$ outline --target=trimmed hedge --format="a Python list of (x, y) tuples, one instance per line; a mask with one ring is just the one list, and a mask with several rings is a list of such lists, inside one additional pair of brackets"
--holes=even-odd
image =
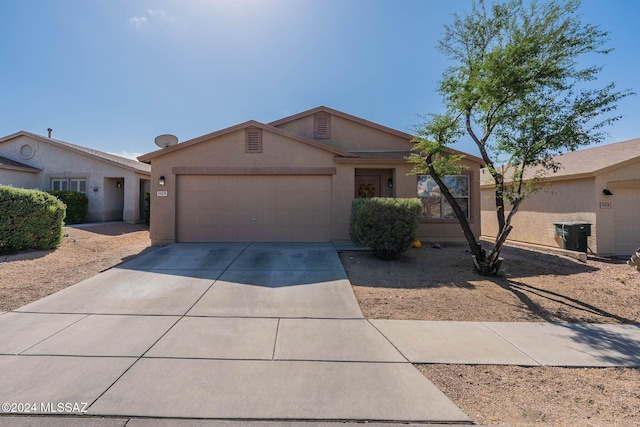
[(422, 204), (419, 199), (377, 198), (360, 198), (354, 200), (352, 204), (350, 235), (352, 242), (358, 245), (369, 247), (376, 256), (385, 260), (397, 260), (403, 252), (407, 250), (416, 239), (419, 225), (419, 220), (422, 210)]
[(55, 197), (41, 190), (29, 190), (0, 186), (0, 254), (11, 254), (19, 251), (53, 249), (57, 248), (62, 240), (64, 220), (66, 211), (66, 205)]
[(68, 224), (78, 224), (82, 222), (88, 211), (88, 199), (86, 195), (82, 193), (70, 191), (47, 191), (47, 192), (62, 201), (66, 206), (66, 218), (65, 222)]

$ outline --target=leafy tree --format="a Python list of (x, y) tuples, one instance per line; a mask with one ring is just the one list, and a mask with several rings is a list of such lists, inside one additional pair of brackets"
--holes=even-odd
[[(443, 98), (445, 113), (427, 116), (422, 124), (416, 127), (414, 154), (409, 158), (414, 164), (414, 173), (431, 174), (458, 218), (470, 247), (475, 268), (482, 275), (498, 274), (502, 260), (499, 253), (512, 228), (511, 222), (524, 200), (536, 189), (535, 183), (547, 172), (556, 170), (561, 167), (552, 157), (559, 153), (604, 140), (603, 128), (621, 118), (611, 114), (619, 100), (630, 95), (631, 91), (617, 91), (614, 83), (599, 88), (596, 81), (601, 66), (583, 66), (584, 61), (592, 58), (594, 54), (607, 54), (611, 50), (604, 48), (608, 35), (596, 26), (583, 23), (578, 13), (579, 0), (524, 3), (520, 0), (513, 0), (486, 6), (483, 0), (473, 2), (471, 12), (463, 16), (454, 15), (453, 24), (447, 25), (438, 49), (454, 64), (445, 70), (438, 90)], [(477, 146), (488, 170), (495, 181), (495, 199), (499, 231), (493, 248), (487, 252), (476, 239), (463, 212), (442, 180), (444, 175), (459, 173), (461, 167), (458, 160), (446, 147), (464, 137), (470, 137)], [(497, 167), (497, 162), (507, 163), (506, 169)]]

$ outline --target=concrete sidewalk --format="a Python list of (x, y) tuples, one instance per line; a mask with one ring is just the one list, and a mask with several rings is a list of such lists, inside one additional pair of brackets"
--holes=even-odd
[[(161, 426), (262, 427), (297, 426), (296, 421), (305, 421), (304, 426), (332, 426), (331, 422), (468, 424), (473, 422), (414, 367), (414, 363), (508, 364), (527, 366), (640, 366), (640, 325), (617, 325), (447, 322), (364, 320), (334, 246), (327, 244), (179, 244), (165, 247), (12, 312), (0, 314), (0, 368), (3, 372), (0, 402), (22, 404), (21, 416), (0, 417), (0, 425), (94, 425)], [(53, 411), (58, 403), (87, 403), (76, 410)], [(31, 412), (58, 417), (28, 417)], [(83, 415), (79, 418), (62, 417), (58, 415)]]

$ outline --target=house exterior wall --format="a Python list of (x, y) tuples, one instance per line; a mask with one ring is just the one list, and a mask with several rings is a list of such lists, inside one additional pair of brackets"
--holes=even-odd
[[(549, 182), (542, 186), (540, 190), (532, 195), (523, 202), (519, 210), (514, 216), (512, 221), (513, 229), (509, 236), (509, 240), (559, 248), (561, 244), (560, 238), (555, 235), (554, 223), (578, 221), (592, 223), (591, 236), (588, 240), (588, 245), (592, 250), (597, 251), (600, 224), (596, 224), (596, 183), (594, 178), (577, 179)], [(484, 236), (495, 238), (498, 231), (494, 193), (494, 187), (482, 187), (481, 192), (481, 210), (482, 232)]]
[[(169, 243), (177, 240), (177, 224), (183, 224), (181, 214), (177, 217), (176, 211), (180, 202), (194, 197), (185, 194), (182, 200), (176, 192), (180, 175), (195, 175), (254, 174), (259, 167), (258, 180), (260, 174), (269, 174), (269, 168), (274, 168), (272, 174), (285, 175), (287, 169), (297, 169), (295, 173), (311, 169), (331, 170), (331, 241), (348, 241), (351, 206), (354, 198), (356, 173), (380, 172), (382, 196), (390, 197), (417, 198), (417, 177), (410, 174), (412, 166), (401, 158), (377, 158), (351, 157), (334, 153), (330, 149), (337, 149), (346, 152), (375, 152), (384, 157), (384, 152), (409, 151), (413, 146), (410, 135), (357, 119), (353, 120), (331, 113), (330, 120), (331, 138), (316, 139), (314, 134), (315, 118), (311, 113), (276, 125), (280, 130), (296, 136), (289, 137), (275, 130), (271, 132), (258, 123), (253, 128), (262, 131), (262, 153), (246, 153), (245, 130), (253, 126), (249, 123), (208, 136), (167, 149), (166, 155), (161, 151), (143, 157), (152, 162), (151, 195), (151, 238), (153, 243)], [(421, 223), (419, 233), (420, 239), (435, 241), (463, 240), (464, 236), (457, 219), (425, 219)], [(470, 224), (476, 235), (480, 235), (480, 217), (479, 164), (471, 160), (465, 160), (470, 178)], [(327, 149), (303, 142), (295, 137), (300, 137), (325, 145)], [(159, 186), (158, 182), (160, 176), (164, 176), (165, 186)], [(393, 178), (393, 189), (387, 186), (388, 179)]]
[[(262, 131), (262, 153), (245, 153), (245, 129), (240, 130), (175, 151), (166, 156), (160, 156), (152, 160), (151, 199), (152, 212), (150, 228), (152, 243), (168, 243), (176, 241), (176, 176), (180, 174), (220, 174), (220, 169), (214, 170), (214, 168), (227, 168), (225, 173), (246, 173), (246, 169), (254, 167), (267, 168), (284, 168), (279, 170), (299, 168), (305, 168), (309, 166), (331, 168), (335, 167), (334, 154), (307, 145), (273, 133)], [(165, 176), (165, 186), (160, 186), (158, 182), (160, 176)], [(158, 191), (167, 191), (167, 196), (158, 196)], [(333, 189), (339, 188), (333, 178)], [(178, 170), (173, 168), (183, 168)]]
[[(46, 143), (29, 137), (22, 135), (0, 144), (0, 155), (42, 170), (42, 171), (27, 178), (23, 172), (4, 170), (0, 172), (0, 183), (18, 187), (51, 190), (51, 178), (84, 178), (86, 182), (86, 193), (89, 203), (89, 209), (84, 221), (106, 221), (113, 217), (113, 211), (117, 209), (121, 211), (119, 216), (126, 221), (134, 222), (138, 220), (140, 216), (138, 199), (140, 179), (145, 176), (134, 171), (69, 150), (55, 145)], [(126, 190), (126, 197), (123, 205), (119, 204), (115, 206), (110, 205), (112, 189), (104, 187), (110, 182), (104, 178), (118, 178), (125, 183), (120, 190)], [(31, 158), (23, 158), (20, 154), (20, 150), (26, 144), (32, 145), (34, 153)]]
[[(624, 234), (625, 230), (616, 230), (620, 225), (616, 224), (615, 218), (618, 210), (622, 208), (619, 203), (620, 192), (618, 190), (625, 190), (630, 189), (640, 192), (640, 164), (636, 163), (628, 166), (604, 172), (596, 176), (595, 181), (595, 202), (596, 218), (598, 226), (598, 241), (597, 239), (598, 254), (606, 256), (609, 255), (621, 255), (616, 253), (616, 249), (615, 238), (617, 233), (623, 232)], [(608, 189), (614, 194), (610, 195), (605, 195), (602, 189)], [(640, 211), (640, 204), (633, 209), (634, 214)], [(640, 240), (637, 245), (640, 246)]]
[[(414, 145), (406, 138), (376, 129), (354, 121), (348, 120), (336, 115), (331, 115), (331, 138), (316, 140), (331, 146), (348, 152), (368, 151), (409, 151)], [(310, 115), (276, 126), (279, 128), (291, 133), (302, 136), (309, 139), (314, 140), (314, 116)]]
[(33, 173), (15, 170), (6, 169), (0, 168), (0, 185), (5, 185), (12, 186), (18, 188), (37, 188), (40, 180), (38, 173)]

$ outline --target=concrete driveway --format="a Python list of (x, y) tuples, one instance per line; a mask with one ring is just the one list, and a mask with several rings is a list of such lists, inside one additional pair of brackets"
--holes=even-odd
[[(0, 368), (3, 374), (0, 401), (14, 404), (18, 413), (232, 420), (367, 421), (441, 423), (470, 423), (470, 419), (412, 366), (380, 332), (362, 316), (334, 246), (330, 244), (231, 244), (174, 244), (151, 253), (14, 311), (0, 315)], [(70, 422), (71, 418), (59, 418), (51, 422)], [(26, 419), (14, 418), (18, 424)]]

